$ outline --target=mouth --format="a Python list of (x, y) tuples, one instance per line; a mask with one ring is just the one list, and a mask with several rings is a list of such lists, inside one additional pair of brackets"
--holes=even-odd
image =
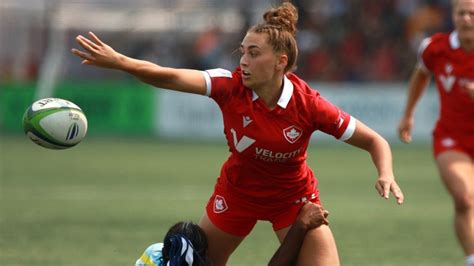
[(251, 76), (250, 72), (243, 70), (242, 71), (242, 76), (245, 80), (246, 79), (250, 78), (250, 74)]
[(468, 25), (460, 27), (461, 30), (464, 31), (473, 31), (474, 29), (474, 25), (472, 25), (466, 26)]

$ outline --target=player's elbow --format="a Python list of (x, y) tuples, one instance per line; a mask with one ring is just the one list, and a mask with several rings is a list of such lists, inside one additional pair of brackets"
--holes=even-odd
[(371, 154), (378, 151), (383, 150), (390, 150), (390, 146), (387, 140), (377, 133), (375, 131), (374, 134), (369, 138), (367, 143), (366, 146), (366, 150), (370, 152)]

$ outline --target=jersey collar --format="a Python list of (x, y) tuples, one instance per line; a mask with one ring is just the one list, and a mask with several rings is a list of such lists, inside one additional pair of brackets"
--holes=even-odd
[(457, 31), (454, 31), (450, 33), (449, 38), (449, 42), (452, 49), (456, 49), (460, 48), (460, 44), (459, 37)]
[[(285, 75), (284, 78), (283, 90), (279, 99), (277, 103), (280, 107), (285, 108), (286, 108), (290, 100), (293, 93), (294, 88), (293, 84)], [(256, 92), (252, 90), (252, 100), (254, 101), (258, 99), (260, 97), (255, 93)]]

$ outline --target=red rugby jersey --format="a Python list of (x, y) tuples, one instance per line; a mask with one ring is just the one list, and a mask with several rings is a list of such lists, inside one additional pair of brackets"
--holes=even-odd
[(435, 79), (440, 100), (440, 112), (438, 121), (435, 130), (442, 129), (456, 135), (469, 136), (474, 140), (474, 99), (471, 98), (465, 86), (468, 82), (474, 82), (474, 52), (466, 52), (461, 47), (457, 32), (448, 33), (438, 33), (429, 38), (425, 39), (420, 46), (419, 55), (419, 65), (426, 71), (433, 74)]
[(355, 119), (326, 100), (315, 90), (311, 89), (305, 82), (293, 74), (288, 74), (284, 79), (283, 91), (276, 107), (272, 110), (268, 109), (253, 91), (243, 85), (240, 68), (233, 72), (222, 69), (214, 69), (203, 72), (207, 83), (208, 95), (217, 102), (222, 112), (224, 125), (224, 131), (231, 154), (222, 167), (220, 176), (226, 187), (231, 189), (236, 195), (244, 196), (249, 200), (256, 199), (261, 202), (278, 200), (282, 201), (296, 200), (312, 192), (317, 183), (311, 170), (306, 163), (306, 153), (311, 135), (314, 131), (319, 130), (343, 140), (350, 138), (355, 129)]

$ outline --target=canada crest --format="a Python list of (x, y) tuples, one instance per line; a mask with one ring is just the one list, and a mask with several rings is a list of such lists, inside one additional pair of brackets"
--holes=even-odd
[(228, 208), (227, 204), (224, 197), (220, 196), (221, 195), (216, 195), (214, 201), (214, 206), (213, 211), (216, 213), (221, 213), (227, 210)]
[(286, 140), (292, 144), (296, 142), (302, 135), (303, 131), (299, 128), (293, 125), (283, 130), (283, 134)]

